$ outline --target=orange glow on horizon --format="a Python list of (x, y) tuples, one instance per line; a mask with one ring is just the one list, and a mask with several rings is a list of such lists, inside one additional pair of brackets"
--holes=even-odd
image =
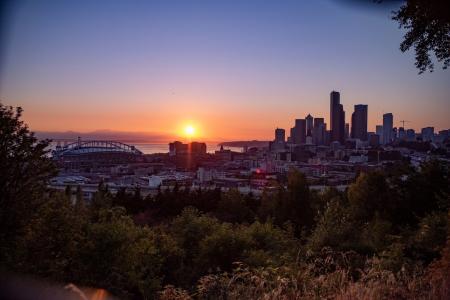
[[(32, 131), (38, 131), (61, 132), (72, 131), (83, 134), (95, 131), (107, 131), (123, 133), (119, 136), (130, 133), (131, 138), (138, 136), (148, 137), (149, 142), (153, 141), (164, 142), (176, 140), (185, 141), (199, 141), (262, 140), (271, 140), (276, 127), (284, 128), (289, 136), (289, 130), (294, 124), (296, 118), (303, 118), (309, 113), (314, 117), (324, 117), (329, 131), (329, 116), (328, 99), (307, 102), (303, 101), (303, 106), (299, 108), (291, 105), (273, 105), (265, 103), (254, 105), (248, 104), (234, 105), (214, 98), (212, 102), (174, 99), (170, 101), (160, 101), (157, 107), (148, 104), (136, 105), (120, 103), (101, 108), (98, 103), (92, 101), (88, 109), (80, 109), (76, 103), (63, 103), (50, 107), (39, 102), (17, 104), (24, 108), (24, 120), (29, 126)], [(382, 123), (382, 114), (387, 111), (394, 112), (394, 126), (398, 127), (403, 125), (398, 121), (404, 119), (414, 121), (406, 124), (407, 128), (412, 128), (418, 131), (426, 125), (435, 125), (435, 131), (447, 128), (446, 121), (440, 122), (428, 123), (429, 113), (416, 116), (410, 111), (402, 111), (393, 105), (392, 109), (384, 110), (373, 106), (369, 103), (368, 131), (375, 131), (375, 126)], [(343, 99), (346, 116), (346, 123), (350, 123), (350, 116), (353, 110), (353, 103), (349, 100)], [(193, 127), (193, 131), (185, 129), (189, 126)], [(420, 104), (415, 109), (419, 110)], [(441, 115), (445, 110), (440, 110)], [(185, 97), (190, 99), (195, 97)]]

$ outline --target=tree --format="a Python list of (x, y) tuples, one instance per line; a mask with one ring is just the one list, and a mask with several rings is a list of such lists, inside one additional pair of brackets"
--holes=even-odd
[(183, 210), (180, 216), (176, 217), (172, 222), (170, 228), (170, 232), (180, 248), (184, 250), (184, 259), (186, 266), (179, 272), (183, 274), (183, 279), (185, 284), (191, 283), (197, 279), (202, 271), (200, 266), (193, 262), (199, 259), (201, 241), (220, 229), (220, 223), (217, 219), (201, 214), (196, 208), (188, 207)]
[(195, 260), (196, 264), (199, 266), (202, 273), (207, 272), (212, 272), (220, 270), (223, 271), (231, 271), (234, 262), (241, 261), (244, 250), (249, 248), (250, 241), (248, 237), (237, 230), (229, 223), (221, 223), (215, 230), (201, 240), (199, 244), (199, 254)]
[(109, 191), (108, 187), (103, 181), (99, 183), (97, 192), (95, 193), (91, 203), (91, 210), (93, 214), (95, 218), (101, 209), (111, 208), (113, 203), (113, 198), (110, 192)]
[(140, 227), (135, 225), (130, 217), (126, 215), (126, 210), (121, 207), (115, 207), (100, 210), (98, 222), (89, 224), (86, 237), (86, 242), (79, 250), (78, 268), (79, 282), (84, 285), (93, 286), (104, 288), (121, 298), (129, 298), (140, 295), (140, 298), (148, 299), (152, 298), (157, 290), (161, 288), (162, 275), (161, 270), (164, 260), (158, 249), (154, 231), (147, 227)]
[(349, 212), (345, 205), (344, 206), (338, 197), (328, 202), (323, 213), (318, 218), (317, 223), (309, 238), (308, 248), (315, 251), (319, 251), (324, 247), (332, 247), (336, 249), (343, 250), (353, 249), (355, 245), (357, 245), (359, 241), (358, 235), (359, 231), (358, 226), (352, 222)]
[(286, 231), (275, 226), (270, 222), (261, 223), (257, 221), (248, 226), (241, 225), (240, 227), (241, 235), (245, 236), (249, 243), (244, 252), (243, 262), (248, 265), (257, 267), (262, 266), (271, 266), (269, 265), (279, 266), (286, 263), (290, 263), (294, 262), (298, 254), (300, 244), (298, 242), (294, 237), (292, 232)]
[(307, 227), (311, 226), (314, 216), (314, 214), (311, 208), (309, 186), (306, 179), (306, 175), (295, 169), (289, 170), (288, 177), (287, 194), (284, 198), (282, 202), (282, 209), (287, 217), (286, 220), (289, 220), (293, 222), (297, 225), (297, 230), (301, 230), (303, 226), (307, 228)]
[(79, 269), (77, 257), (79, 253), (79, 247), (86, 244), (84, 228), (87, 223), (87, 218), (77, 212), (76, 208), (68, 197), (61, 193), (55, 193), (45, 198), (45, 203), (39, 207), (37, 213), (26, 228), (26, 233), (21, 241), (22, 245), (17, 251), (23, 253), (19, 265), (22, 271), (45, 278), (62, 281), (72, 281), (78, 276), (82, 276), (76, 271)]
[(433, 53), (438, 61), (443, 63), (443, 69), (447, 69), (450, 64), (450, 11), (448, 8), (449, 3), (445, 0), (408, 0), (398, 11), (394, 12), (393, 20), (398, 21), (400, 27), (408, 30), (404, 37), (404, 39), (400, 46), (400, 50), (404, 52), (408, 50), (413, 46), (415, 50), (416, 66), (419, 70), (419, 75), (427, 70), (431, 72), (435, 68), (429, 53)]
[(382, 215), (388, 217), (392, 217), (394, 201), (391, 199), (395, 199), (394, 191), (389, 187), (386, 176), (381, 172), (375, 171), (377, 172), (361, 173), (354, 183), (349, 188), (347, 194), (353, 217), (360, 220), (369, 220), (378, 212)]
[(43, 196), (48, 179), (56, 174), (56, 168), (48, 155), (49, 149), (49, 140), (38, 140), (21, 119), (22, 115), (22, 109), (4, 105), (0, 103), (0, 229), (0, 264), (11, 259), (17, 242), (24, 234), (25, 226), (32, 218), (44, 200)]
[(427, 162), (422, 163), (418, 172), (416, 171), (408, 175), (407, 179), (399, 185), (402, 196), (400, 199), (399, 211), (396, 215), (396, 219), (404, 220), (411, 224), (417, 223), (417, 217), (422, 217), (433, 211), (448, 211), (450, 208), (450, 178), (448, 168), (437, 161), (432, 160)]
[(412, 237), (410, 243), (411, 250), (416, 259), (420, 259), (424, 261), (429, 262), (439, 257), (439, 254), (445, 245), (450, 226), (450, 220), (448, 212), (434, 212), (429, 214), (420, 220), (417, 230)]
[(222, 198), (218, 203), (217, 214), (221, 220), (234, 223), (250, 222), (254, 220), (254, 213), (247, 205), (246, 200), (246, 196), (242, 195), (237, 189), (232, 189), (225, 193)]

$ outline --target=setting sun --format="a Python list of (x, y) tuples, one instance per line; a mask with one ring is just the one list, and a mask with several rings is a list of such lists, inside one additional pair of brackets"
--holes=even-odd
[(189, 125), (185, 127), (184, 130), (185, 134), (190, 137), (194, 135), (195, 133), (195, 128), (191, 125)]

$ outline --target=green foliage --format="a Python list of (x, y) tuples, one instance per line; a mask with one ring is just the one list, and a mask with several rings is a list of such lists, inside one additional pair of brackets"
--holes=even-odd
[(175, 218), (171, 225), (170, 229), (177, 243), (182, 246), (182, 248), (187, 250), (186, 255), (188, 259), (191, 259), (198, 256), (199, 247), (199, 242), (207, 236), (211, 234), (220, 227), (220, 223), (217, 219), (202, 215), (196, 208), (186, 208), (179, 217)]
[[(423, 164), (418, 172), (404, 166), (382, 172), (362, 173), (350, 187), (347, 192), (347, 200), (338, 196), (334, 199), (329, 200), (325, 210), (319, 216), (315, 227), (308, 240), (308, 248), (316, 251), (325, 246), (340, 250), (355, 250), (361, 253), (387, 255), (400, 262), (407, 257), (413, 257), (427, 262), (436, 257), (440, 250), (439, 246), (444, 244), (447, 222), (445, 216), (448, 209), (448, 169), (434, 160)], [(415, 230), (423, 230), (422, 243)], [(426, 215), (440, 210), (438, 214)], [(389, 263), (398, 267), (400, 263)], [(432, 234), (426, 234), (429, 227)], [(418, 223), (418, 217), (423, 219)]]
[(90, 225), (87, 231), (87, 243), (83, 245), (81, 259), (82, 277), (81, 282), (88, 285), (93, 285), (107, 289), (113, 293), (124, 297), (131, 296), (130, 292), (138, 292), (144, 297), (148, 297), (161, 287), (161, 279), (160, 271), (163, 259), (156, 245), (154, 232), (148, 228), (135, 226), (131, 218), (125, 214), (125, 209), (118, 207), (100, 211), (98, 222)]
[(322, 192), (317, 192), (311, 191), (311, 206), (315, 214), (322, 212), (326, 209), (327, 205), (330, 201), (338, 201), (344, 203), (344, 201), (346, 201), (345, 197), (345, 193), (341, 192), (334, 187), (328, 187)]
[(426, 216), (420, 220), (417, 230), (410, 239), (410, 247), (417, 259), (420, 259), (424, 261), (430, 262), (438, 257), (444, 246), (446, 241), (447, 235), (450, 229), (449, 215), (444, 212), (439, 213), (435, 212)]
[(408, 205), (407, 209), (411, 210), (416, 215), (422, 216), (434, 210), (446, 210), (450, 209), (450, 179), (448, 175), (448, 168), (436, 161), (430, 161), (421, 165), (420, 171), (414, 173), (407, 179), (403, 188), (405, 195), (404, 197)]
[(269, 223), (256, 222), (250, 225), (234, 225), (230, 223), (221, 223), (217, 219), (205, 215), (193, 208), (187, 208), (170, 224), (170, 230), (179, 248), (183, 249), (184, 261), (182, 268), (183, 276), (178, 283), (184, 286), (188, 286), (201, 276), (210, 272), (231, 271), (234, 262), (242, 261), (253, 266), (281, 265), (295, 261), (299, 245), (297, 240), (289, 233)]
[(337, 197), (328, 203), (324, 212), (318, 219), (317, 224), (309, 238), (308, 247), (316, 252), (324, 247), (331, 247), (335, 249), (343, 250), (352, 249), (358, 243), (358, 235), (356, 231), (360, 229), (352, 222), (348, 207), (346, 209)]
[(217, 212), (219, 217), (223, 220), (229, 222), (237, 223), (250, 222), (254, 221), (255, 215), (254, 211), (251, 208), (252, 202), (252, 198), (248, 196), (243, 195), (237, 189), (232, 189), (223, 195), (218, 203)]
[(99, 218), (99, 214), (102, 209), (112, 208), (113, 204), (113, 197), (109, 191), (108, 186), (102, 182), (100, 182), (98, 186), (98, 190), (94, 195), (91, 205), (91, 209), (94, 218)]
[(196, 260), (202, 268), (203, 272), (208, 271), (231, 271), (233, 262), (241, 260), (244, 250), (249, 248), (250, 240), (238, 230), (235, 231), (231, 224), (223, 223), (214, 231), (199, 242), (199, 255)]
[(81, 215), (75, 213), (75, 209), (68, 196), (59, 193), (45, 199), (45, 203), (39, 207), (37, 213), (26, 228), (26, 233), (24, 237), (21, 241), (23, 253), (22, 262), (28, 262), (23, 264), (19, 267), (23, 271), (37, 275), (40, 277), (62, 280), (71, 280), (72, 276), (72, 270), (79, 254), (79, 249), (85, 242), (84, 230), (87, 225), (87, 220)]
[(392, 211), (394, 194), (394, 190), (390, 189), (386, 177), (380, 172), (374, 172), (372, 173), (362, 173), (348, 189), (348, 199), (352, 215), (356, 218), (362, 220), (367, 220), (372, 218), (377, 212), (381, 215), (391, 217), (389, 215)]
[(262, 220), (267, 220), (272, 219), (275, 224), (282, 227), (286, 222), (290, 222), (293, 226), (295, 231), (299, 236), (303, 229), (309, 229), (313, 222), (314, 217), (313, 202), (314, 199), (311, 195), (305, 175), (293, 168), (288, 174), (288, 180), (287, 189), (279, 185), (276, 192), (264, 192), (261, 198), (261, 204), (258, 210), (258, 214)]
[(390, 245), (395, 239), (395, 237), (391, 236), (392, 230), (392, 225), (388, 220), (382, 219), (378, 213), (377, 213), (371, 221), (365, 225), (361, 235), (361, 240), (362, 248), (364, 248), (371, 252), (376, 253), (381, 251)]
[(243, 262), (250, 266), (280, 266), (286, 263), (291, 263), (296, 260), (299, 250), (300, 245), (291, 233), (274, 226), (271, 222), (262, 223), (258, 222), (255, 222), (249, 226), (242, 226), (240, 229), (248, 242), (248, 246), (246, 250), (245, 248)]
[(298, 231), (303, 227), (307, 227), (311, 226), (314, 216), (314, 214), (311, 208), (309, 187), (305, 175), (296, 169), (292, 169), (288, 174), (288, 183), (287, 188), (288, 195), (282, 202), (282, 210), (286, 216), (285, 220), (289, 220), (298, 225)]

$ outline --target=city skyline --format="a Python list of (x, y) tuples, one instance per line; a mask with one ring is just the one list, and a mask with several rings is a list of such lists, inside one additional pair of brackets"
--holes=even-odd
[(277, 3), (209, 3), (201, 1), (188, 5), (179, 1), (171, 4), (139, 2), (127, 3), (116, 1), (78, 4), (66, 2), (37, 1), (18, 1), (8, 19), (1, 60), (0, 97), (3, 104), (24, 107), (24, 119), (34, 131), (75, 131), (83, 133), (106, 129), (115, 132), (145, 132), (168, 137), (182, 136), (187, 125), (195, 126), (198, 140), (271, 139), (275, 127), (291, 129), (293, 120), (308, 115), (323, 117), (329, 124), (328, 93), (332, 90), (340, 91), (346, 117), (344, 123), (350, 123), (354, 105), (363, 103), (369, 106), (368, 131), (375, 131), (375, 126), (381, 124), (384, 113), (392, 112), (395, 116), (393, 127), (400, 127), (399, 120), (410, 120), (406, 127), (418, 130), (431, 125), (438, 130), (449, 128), (450, 74), (437, 67), (433, 73), (418, 75), (414, 65), (414, 53), (403, 53), (398, 49), (403, 33), (389, 15), (395, 4), (384, 4), (376, 9), (360, 8), (325, 0), (312, 3), (287, 2), (281, 5)]
[[(282, 133), (285, 138), (294, 138), (297, 144), (305, 143), (307, 136), (314, 136), (314, 129), (317, 129), (318, 125), (312, 125), (318, 121), (324, 126), (323, 130), (330, 133), (330, 141), (338, 141), (342, 143), (348, 138), (364, 140), (368, 138), (367, 134), (370, 133), (378, 134), (379, 125), (383, 131), (382, 137), (387, 131), (392, 135), (392, 129), (414, 130), (416, 132), (420, 132), (425, 129), (432, 128), (437, 132), (441, 130), (446, 130), (450, 128), (437, 128), (432, 123), (418, 129), (403, 124), (414, 121), (395, 120), (394, 113), (384, 113), (379, 120), (376, 120), (373, 129), (368, 124), (368, 104), (354, 104), (354, 109), (348, 118), (344, 108), (344, 103), (340, 101), (340, 92), (333, 90), (330, 94), (330, 111), (328, 119), (323, 117), (327, 113), (323, 113), (317, 116), (313, 116), (309, 113), (302, 118), (298, 117), (294, 119), (294, 127), (290, 128), (290, 134), (286, 136), (287, 129), (277, 126), (275, 132)], [(214, 142), (238, 140), (234, 139), (209, 138), (202, 136), (197, 136), (193, 131), (201, 130), (197, 122), (190, 120), (183, 123), (178, 129), (177, 133), (150, 132), (138, 131), (118, 131), (107, 129), (99, 129), (88, 131), (77, 131), (73, 130), (61, 131), (36, 131), (39, 137), (59, 140), (70, 139), (74, 139), (76, 135), (85, 135), (107, 139), (127, 140), (137, 142), (166, 142), (175, 139), (180, 139), (189, 141), (193, 138), (200, 141), (205, 141)], [(339, 111), (336, 113), (342, 115), (344, 119), (339, 118), (340, 122), (337, 126), (340, 127), (342, 132), (334, 136), (332, 126), (332, 111), (337, 108)], [(273, 135), (273, 127), (270, 135), (265, 138), (259, 138), (259, 140), (271, 140)], [(383, 136), (380, 141), (384, 144), (388, 143), (390, 137), (385, 141)], [(337, 107), (334, 106), (335, 97), (337, 94)], [(389, 128), (385, 126), (386, 118), (388, 118)], [(348, 125), (350, 132), (345, 132)], [(303, 128), (296, 133), (296, 128)], [(253, 137), (248, 137), (248, 140), (256, 139)], [(396, 122), (403, 125), (395, 126)], [(359, 129), (354, 132), (354, 126)], [(363, 116), (359, 116), (362, 112)]]

